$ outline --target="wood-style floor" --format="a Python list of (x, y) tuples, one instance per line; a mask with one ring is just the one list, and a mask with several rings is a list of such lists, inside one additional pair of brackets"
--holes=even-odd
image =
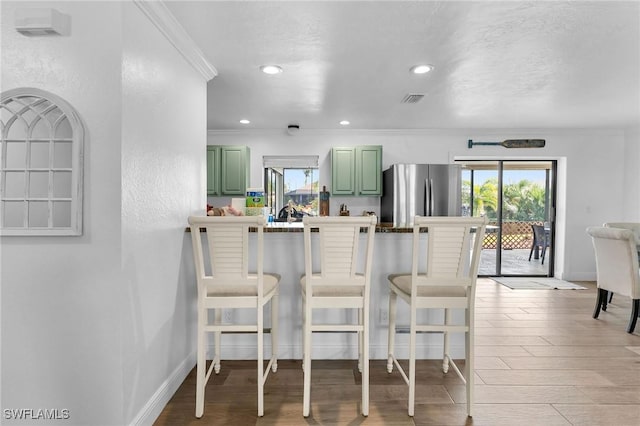
[(446, 376), (440, 371), (439, 361), (427, 360), (418, 361), (415, 417), (407, 417), (407, 389), (397, 371), (387, 375), (384, 360), (371, 360), (370, 413), (367, 419), (360, 414), (360, 378), (355, 361), (313, 361), (311, 415), (305, 419), (302, 415), (302, 373), (300, 360), (280, 360), (278, 372), (269, 376), (265, 389), (265, 416), (257, 418), (256, 379), (255, 361), (223, 361), (221, 373), (208, 383), (204, 417), (195, 419), (195, 370), (189, 375), (156, 421), (156, 426), (197, 425), (488, 425), (494, 426), (575, 425), (640, 426), (640, 323), (632, 336), (625, 331), (630, 313), (630, 300), (615, 296), (607, 312), (602, 312), (598, 321), (591, 318), (595, 300), (595, 283), (583, 283), (589, 290), (512, 290), (489, 279), (479, 279), (476, 306), (476, 364), (475, 413), (473, 418), (466, 418), (464, 386), (452, 370)]

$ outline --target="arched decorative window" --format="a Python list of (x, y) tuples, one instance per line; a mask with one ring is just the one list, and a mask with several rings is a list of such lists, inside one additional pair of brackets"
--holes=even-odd
[(1, 93), (0, 101), (0, 127), (1, 139), (0, 162), (0, 235), (82, 235), (82, 183), (84, 130), (81, 120), (73, 107), (56, 95), (35, 88), (18, 88)]

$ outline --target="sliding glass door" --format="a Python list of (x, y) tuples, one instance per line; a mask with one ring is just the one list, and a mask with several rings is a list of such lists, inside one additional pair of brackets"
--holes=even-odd
[(467, 214), (475, 216), (485, 216), (490, 219), (483, 245), (479, 274), (483, 276), (553, 276), (553, 252), (555, 205), (555, 184), (556, 166), (555, 161), (467, 161), (463, 162), (463, 208)]

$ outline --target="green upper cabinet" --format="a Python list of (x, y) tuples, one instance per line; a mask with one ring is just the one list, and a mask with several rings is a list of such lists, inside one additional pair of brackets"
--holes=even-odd
[(382, 146), (358, 146), (356, 149), (356, 182), (358, 195), (373, 196), (382, 196)]
[(347, 148), (333, 148), (331, 157), (332, 159), (332, 180), (331, 193), (334, 195), (356, 195), (356, 184), (355, 180), (356, 176), (355, 163), (355, 149), (351, 147)]
[(381, 177), (382, 173), (382, 146), (359, 146), (355, 147), (343, 147), (333, 148), (331, 156), (332, 160), (332, 183), (331, 194), (336, 195), (369, 196), (380, 196), (382, 193)]
[(245, 146), (217, 146), (209, 145), (207, 148), (207, 195), (213, 196), (234, 195), (245, 196), (247, 185), (249, 181), (249, 148)]

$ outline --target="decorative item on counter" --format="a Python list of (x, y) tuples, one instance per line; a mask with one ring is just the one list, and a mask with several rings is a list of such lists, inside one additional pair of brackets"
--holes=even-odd
[(246, 207), (259, 207), (261, 208), (265, 206), (265, 198), (264, 191), (260, 188), (248, 188), (246, 194)]
[(239, 210), (230, 205), (225, 206), (221, 207), (215, 207), (207, 204), (207, 216), (244, 216), (244, 209)]
[(225, 206), (224, 209), (225, 215), (242, 216), (245, 214), (243, 210), (239, 210), (235, 208), (231, 205), (227, 206)]
[(346, 205), (347, 204), (341, 204), (339, 214), (341, 216), (350, 216), (350, 213)]
[(322, 216), (329, 216), (330, 212), (330, 206), (329, 202), (330, 194), (326, 189), (326, 185), (325, 187), (324, 184), (322, 190), (319, 195), (320, 199), (319, 210), (319, 215)]
[(377, 221), (378, 220), (377, 215), (375, 211), (363, 211), (362, 215), (365, 216), (376, 216)]
[(210, 216), (226, 216), (224, 208), (221, 208), (213, 207), (207, 211), (207, 215)]
[(246, 207), (245, 210), (245, 214), (248, 216), (259, 216), (261, 215), (266, 217), (269, 215), (270, 209), (269, 207)]
[(286, 205), (287, 218), (287, 222), (290, 223), (294, 221), (295, 221), (294, 212), (296, 211), (295, 208), (293, 200), (289, 200), (287, 206)]

